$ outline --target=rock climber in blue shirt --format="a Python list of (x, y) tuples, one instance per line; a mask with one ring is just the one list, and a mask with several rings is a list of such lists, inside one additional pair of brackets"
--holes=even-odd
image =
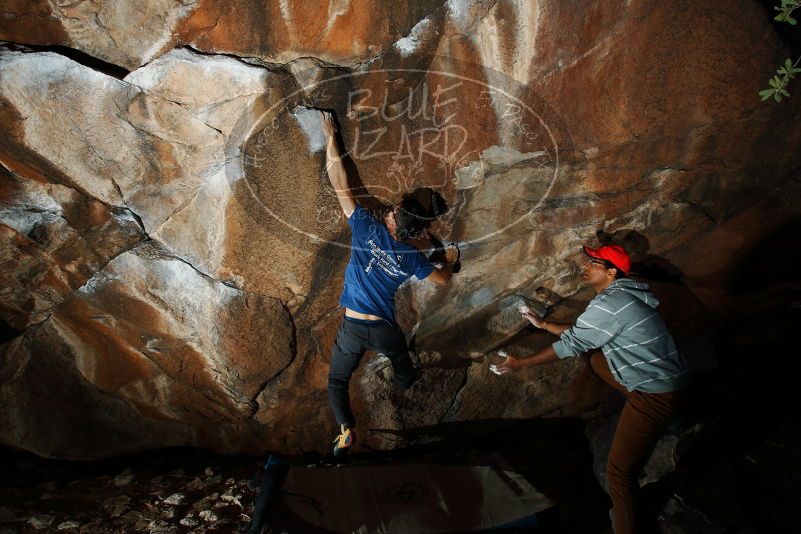
[(399, 286), (413, 276), (420, 280), (427, 279), (439, 285), (447, 283), (459, 258), (458, 248), (451, 246), (445, 252), (445, 266), (436, 269), (423, 254), (409, 242), (424, 235), (433, 218), (418, 199), (408, 196), (388, 211), (381, 221), (374, 217), (356, 201), (351, 191), (335, 135), (334, 119), (330, 113), (323, 112), (322, 126), (326, 139), (327, 173), (352, 232), (351, 255), (345, 274), (345, 281), (340, 303), (345, 309), (345, 315), (332, 350), (328, 381), (329, 398), (340, 430), (334, 441), (334, 454), (338, 457), (345, 456), (355, 441), (355, 420), (350, 407), (348, 386), (350, 379), (365, 351), (372, 350), (382, 353), (391, 360), (395, 386), (405, 390), (419, 377), (420, 370), (415, 368), (409, 354), (405, 335), (395, 321), (394, 308), (394, 296)]

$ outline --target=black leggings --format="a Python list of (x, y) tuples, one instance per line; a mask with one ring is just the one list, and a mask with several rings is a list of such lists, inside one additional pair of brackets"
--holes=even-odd
[(413, 379), (413, 366), (404, 334), (397, 324), (390, 324), (386, 321), (376, 321), (369, 324), (343, 319), (331, 355), (328, 382), (329, 399), (338, 425), (347, 423), (352, 429), (355, 425), (355, 420), (350, 407), (349, 394), (349, 381), (365, 351), (372, 350), (382, 353), (390, 359), (393, 367), (395, 386), (404, 389)]

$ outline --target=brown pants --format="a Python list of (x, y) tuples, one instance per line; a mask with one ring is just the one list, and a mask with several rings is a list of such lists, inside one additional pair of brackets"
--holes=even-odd
[(648, 393), (634, 390), (629, 392), (614, 379), (604, 356), (600, 353), (594, 353), (591, 358), (591, 366), (599, 377), (627, 397), (613, 440), (607, 464), (607, 480), (614, 511), (614, 525), (616, 534), (629, 534), (637, 532), (636, 522), (637, 497), (639, 490), (639, 476), (660, 437), (679, 409), (682, 392)]

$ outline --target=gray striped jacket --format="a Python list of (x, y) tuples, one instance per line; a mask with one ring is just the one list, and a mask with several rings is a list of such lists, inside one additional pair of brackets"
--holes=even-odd
[(614, 281), (591, 301), (586, 309), (578, 318), (575, 325), (564, 331), (553, 347), (559, 358), (572, 357), (593, 349), (601, 348), (615, 379), (629, 391), (636, 390), (655, 393), (674, 391), (686, 385), (689, 380), (689, 369), (662, 319), (655, 310), (659, 302), (649, 290), (648, 284), (623, 278)]

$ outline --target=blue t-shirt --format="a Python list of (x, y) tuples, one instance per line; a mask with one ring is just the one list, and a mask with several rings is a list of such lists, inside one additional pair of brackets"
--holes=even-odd
[(422, 280), (431, 274), (434, 268), (425, 256), (413, 246), (393, 239), (387, 227), (372, 216), (358, 204), (348, 220), (352, 231), (351, 254), (346, 270), (344, 286), (340, 301), (340, 305), (361, 313), (376, 315), (394, 323), (394, 297), (399, 286), (413, 275)]

